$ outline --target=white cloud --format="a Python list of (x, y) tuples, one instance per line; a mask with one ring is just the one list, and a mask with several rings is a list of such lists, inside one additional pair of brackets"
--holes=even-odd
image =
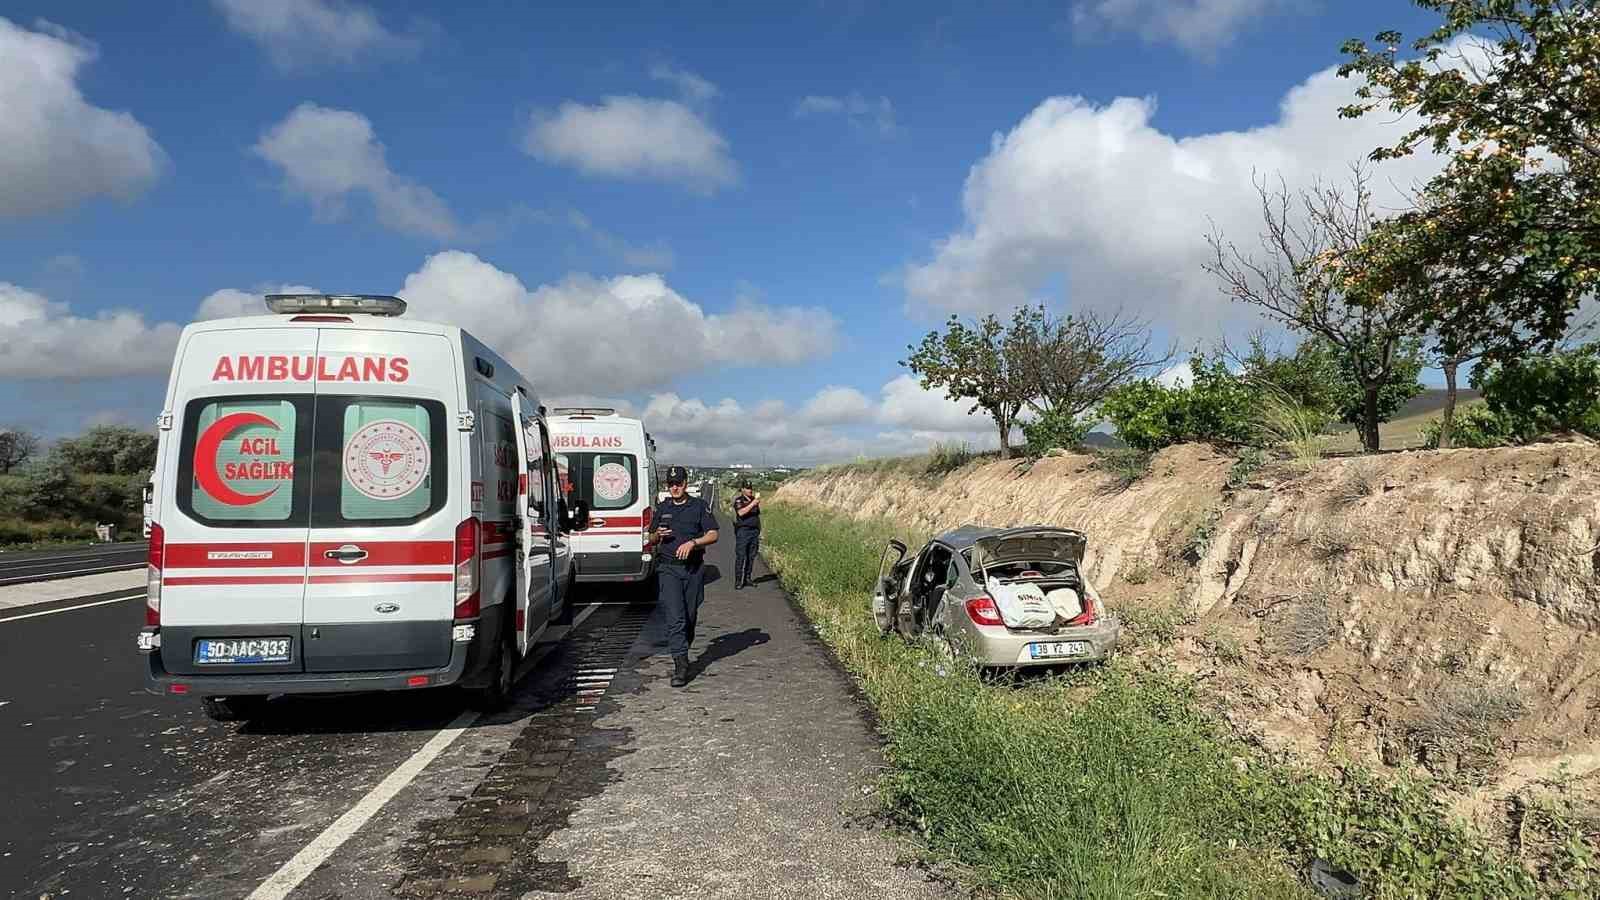
[(454, 323), (485, 337), (543, 391), (555, 394), (620, 392), (665, 385), (673, 379), (719, 365), (789, 365), (827, 355), (837, 343), (838, 323), (826, 310), (744, 304), (727, 313), (709, 313), (668, 286), (661, 276), (653, 274), (600, 279), (580, 274), (529, 291), (516, 277), (467, 252), (446, 251), (428, 257), (421, 270), (407, 277), (400, 292), (410, 304), (410, 316)]
[(575, 210), (570, 210), (566, 218), (569, 224), (601, 249), (617, 258), (627, 267), (643, 270), (663, 270), (672, 268), (676, 257), (670, 247), (659, 241), (648, 245), (632, 244), (597, 226), (586, 216)]
[(331, 221), (342, 217), (348, 196), (363, 193), (372, 203), (379, 223), (390, 229), (440, 239), (459, 234), (459, 226), (445, 202), (427, 187), (390, 171), (383, 143), (378, 141), (370, 121), (359, 113), (322, 107), (310, 102), (299, 105), (283, 120), (264, 133), (252, 151), (283, 170), (285, 191), (309, 199), (319, 219)]
[(947, 399), (943, 392), (924, 389), (914, 376), (902, 374), (882, 386), (877, 420), (885, 425), (923, 432), (971, 432), (989, 427), (991, 421), (985, 413), (969, 414), (972, 404), (968, 401), (955, 401)]
[[(1291, 190), (1306, 186), (1319, 176), (1334, 180), (1347, 177), (1349, 164), (1396, 137), (1406, 125), (1384, 116), (1340, 121), (1336, 107), (1352, 98), (1354, 84), (1330, 68), (1317, 73), (1286, 93), (1276, 122), (1252, 129), (1176, 138), (1153, 127), (1154, 100), (1122, 98), (1100, 107), (1080, 97), (1054, 97), (1042, 102), (1007, 134), (995, 134), (990, 153), (971, 168), (964, 190), (965, 227), (936, 243), (932, 259), (904, 271), (904, 287), (913, 306), (956, 312), (1002, 311), (1036, 299), (1059, 278), (1071, 305), (1099, 309), (1130, 308), (1187, 337), (1216, 337), (1216, 328), (1255, 320), (1253, 312), (1228, 302), (1201, 267), (1209, 256), (1204, 237), (1212, 222), (1242, 247), (1251, 247), (1262, 225), (1254, 178), (1282, 176)], [(1376, 168), (1372, 182), (1379, 208), (1397, 205), (1402, 192), (1438, 171), (1439, 159), (1421, 154)]]
[(858, 389), (842, 386), (829, 386), (819, 392), (801, 409), (800, 418), (807, 423), (818, 425), (834, 425), (864, 422), (872, 418), (875, 408), (871, 400)]
[(264, 302), (264, 295), (270, 293), (317, 293), (317, 288), (296, 284), (285, 284), (253, 291), (246, 291), (230, 288), (215, 291), (202, 300), (194, 316), (195, 322), (224, 318), (271, 315)]
[(729, 155), (728, 141), (710, 125), (701, 114), (678, 101), (630, 96), (606, 96), (598, 106), (565, 101), (554, 113), (543, 112), (533, 115), (523, 141), (524, 151), (546, 162), (572, 166), (588, 176), (648, 179), (679, 184), (699, 193), (710, 193), (738, 182), (737, 166)]
[(330, 63), (353, 64), (365, 58), (382, 57), (408, 57), (416, 54), (423, 42), (417, 33), (401, 34), (384, 25), (370, 6), (341, 0), (213, 0), (231, 29), (259, 43), (277, 67), (284, 71), (316, 67)]
[(693, 72), (665, 64), (658, 64), (652, 67), (650, 74), (653, 79), (670, 83), (676, 87), (684, 101), (692, 103), (706, 103), (718, 96), (721, 91), (715, 84)]
[(43, 296), (13, 284), (0, 281), (0, 377), (21, 379), (76, 378), (164, 373), (169, 369), (181, 326), (174, 323), (148, 323), (140, 312), (129, 310), (110, 310), (88, 317), (73, 314), (66, 304), (50, 301)]
[(1209, 59), (1250, 25), (1273, 13), (1304, 6), (1303, 0), (1080, 0), (1072, 9), (1073, 32), (1082, 38), (1094, 38), (1113, 31), (1135, 33), (1147, 43), (1173, 43), (1193, 55)]
[(853, 126), (874, 129), (882, 136), (891, 136), (898, 130), (892, 102), (886, 97), (880, 96), (874, 100), (855, 92), (845, 96), (826, 96), (810, 95), (803, 97), (796, 105), (793, 116), (800, 118), (818, 115), (843, 115)]
[(116, 112), (92, 105), (81, 94), (77, 81), (80, 69), (97, 58), (97, 49), (83, 38), (42, 20), (31, 31), (0, 17), (0, 161), (0, 219), (56, 213), (98, 196), (131, 201), (157, 180), (166, 163), (165, 154), (143, 125), (128, 112)]

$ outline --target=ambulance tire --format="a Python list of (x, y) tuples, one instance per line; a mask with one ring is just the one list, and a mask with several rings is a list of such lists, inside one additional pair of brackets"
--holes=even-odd
[(480, 712), (491, 713), (500, 711), (509, 703), (518, 663), (514, 629), (509, 622), (501, 630), (501, 638), (487, 663), (489, 682), (483, 687), (466, 689), (468, 706)]
[(202, 698), (202, 706), (206, 715), (214, 721), (223, 722), (245, 721), (261, 715), (268, 697), (256, 695), (246, 696), (208, 696)]

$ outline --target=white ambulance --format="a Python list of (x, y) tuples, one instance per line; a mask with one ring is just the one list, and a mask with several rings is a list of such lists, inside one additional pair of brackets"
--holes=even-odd
[(516, 664), (547, 628), (570, 613), (573, 533), (584, 525), (586, 511), (563, 500), (543, 409), (527, 379), (482, 343), (459, 328), (405, 318), (399, 298), (361, 295), (271, 295), (266, 303), (273, 314), (189, 324), (180, 337), (162, 415), (150, 521), (146, 625), (138, 638), (155, 692), (202, 697), (207, 713), (220, 720), (248, 717), (271, 694), (418, 689), (456, 683), (486, 708), (504, 703)]
[(647, 582), (654, 573), (654, 549), (647, 541), (657, 488), (654, 442), (639, 419), (620, 416), (612, 408), (574, 407), (554, 409), (549, 419), (554, 451), (568, 475), (563, 487), (589, 511), (589, 527), (571, 539), (579, 582)]

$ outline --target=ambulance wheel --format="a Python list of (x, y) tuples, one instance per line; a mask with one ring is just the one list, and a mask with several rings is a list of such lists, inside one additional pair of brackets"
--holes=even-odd
[(517, 664), (514, 631), (508, 626), (502, 630), (501, 637), (488, 664), (490, 681), (484, 687), (467, 689), (468, 705), (481, 712), (496, 712), (502, 709), (509, 703)]
[(243, 721), (258, 716), (264, 707), (267, 698), (263, 696), (210, 696), (202, 698), (202, 706), (206, 715), (214, 721), (223, 722)]

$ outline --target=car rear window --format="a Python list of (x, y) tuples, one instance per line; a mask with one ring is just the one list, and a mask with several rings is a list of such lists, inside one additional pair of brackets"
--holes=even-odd
[(412, 523), (439, 510), (444, 505), (447, 467), (443, 403), (405, 398), (328, 395), (266, 395), (262, 396), (199, 398), (186, 406), (180, 455), (177, 501), (180, 511), (204, 524), (221, 527), (254, 527), (379, 525)]
[(638, 501), (637, 461), (635, 455), (622, 453), (568, 452), (558, 456), (558, 460), (565, 459), (566, 477), (574, 498), (585, 502), (591, 510), (615, 510), (628, 508)]

